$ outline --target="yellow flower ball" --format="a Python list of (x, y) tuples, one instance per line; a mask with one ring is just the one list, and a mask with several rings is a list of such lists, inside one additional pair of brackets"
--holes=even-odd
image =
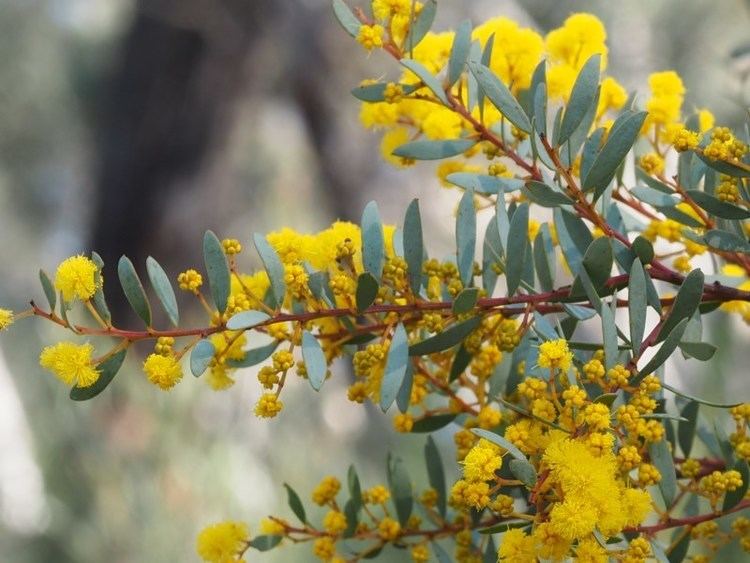
[(174, 355), (166, 356), (159, 354), (151, 354), (146, 359), (142, 367), (150, 382), (164, 390), (169, 390), (179, 382), (182, 377), (182, 368)]
[(245, 548), (250, 537), (247, 525), (241, 522), (227, 521), (208, 526), (201, 531), (197, 538), (196, 550), (198, 555), (205, 561), (212, 563), (223, 563), (234, 560)]
[(93, 297), (97, 290), (102, 285), (101, 277), (97, 276), (98, 268), (96, 264), (90, 259), (82, 255), (78, 255), (69, 258), (62, 262), (57, 268), (54, 284), (55, 288), (62, 293), (63, 301), (70, 302), (76, 299), (86, 301)]
[(40, 356), (40, 365), (50, 371), (66, 384), (71, 386), (88, 387), (94, 384), (99, 378), (99, 372), (92, 362), (93, 346), (89, 344), (77, 345), (70, 342), (61, 342), (53, 346), (45, 347)]

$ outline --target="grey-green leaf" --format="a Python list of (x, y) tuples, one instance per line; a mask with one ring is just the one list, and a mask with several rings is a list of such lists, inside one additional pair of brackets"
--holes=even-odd
[(279, 307), (283, 304), (286, 290), (284, 275), (284, 267), (277, 253), (271, 246), (263, 235), (256, 233), (254, 236), (254, 243), (270, 279), (271, 290), (276, 306)]
[(286, 488), (289, 506), (302, 524), (307, 524), (305, 508), (299, 496), (293, 488), (285, 482), (284, 487)]
[(410, 286), (414, 295), (419, 295), (421, 289), (422, 279), (422, 266), (424, 255), (423, 237), (421, 219), (418, 200), (414, 198), (407, 208), (404, 220), (404, 257), (407, 263)]
[(138, 316), (142, 319), (147, 326), (151, 325), (152, 318), (150, 305), (146, 294), (140, 279), (137, 274), (132, 262), (129, 258), (122, 256), (119, 261), (118, 266), (118, 277), (124, 293), (129, 303)]
[(403, 66), (415, 74), (435, 95), (445, 106), (449, 106), (450, 104), (441, 84), (434, 75), (418, 61), (410, 59), (404, 59), (400, 61)]
[(268, 551), (272, 549), (278, 545), (282, 541), (283, 537), (282, 535), (260, 535), (255, 537), (250, 541), (248, 545), (253, 548), (260, 552)]
[(383, 412), (387, 411), (395, 399), (402, 385), (406, 372), (409, 359), (408, 338), (406, 331), (402, 323), (399, 323), (394, 332), (389, 348), (382, 380), (380, 392), (380, 407)]
[(409, 351), (409, 356), (421, 356), (440, 352), (454, 346), (465, 339), (481, 322), (481, 317), (477, 316), (454, 324), (444, 331), (422, 341), (410, 346)]
[(509, 463), (509, 467), (512, 474), (528, 488), (532, 488), (537, 482), (537, 474), (533, 465), (526, 460), (513, 459)]
[(389, 487), (391, 491), (392, 501), (394, 505), (398, 519), (402, 526), (405, 526), (412, 511), (413, 506), (412, 485), (404, 462), (399, 458), (389, 454), (387, 464), (387, 474)]
[(419, 44), (431, 28), (435, 18), (437, 9), (437, 4), (436, 0), (427, 0), (424, 4), (421, 10), (410, 26), (410, 29), (404, 43), (406, 47), (410, 51)]
[(737, 234), (717, 229), (714, 229), (707, 232), (704, 238), (707, 245), (716, 249), (728, 252), (738, 252), (746, 254), (750, 254), (750, 245), (746, 238), (738, 236)]
[(319, 391), (325, 380), (327, 369), (327, 365), (324, 353), (317, 339), (309, 331), (304, 330), (302, 336), (302, 353), (308, 377), (310, 384), (315, 391)]
[(361, 25), (362, 25), (343, 0), (333, 0), (332, 5), (335, 16), (341, 25), (348, 34), (355, 38), (358, 36)]
[(678, 441), (685, 458), (689, 458), (691, 452), (696, 429), (698, 412), (699, 408), (699, 403), (695, 401), (689, 401), (681, 410), (679, 415), (687, 421), (678, 423)]
[(728, 203), (717, 198), (700, 190), (686, 190), (686, 194), (690, 196), (699, 206), (716, 216), (721, 218), (733, 220), (741, 220), (750, 218), (750, 211), (738, 206)]
[(196, 377), (200, 377), (206, 370), (213, 359), (216, 351), (215, 347), (211, 341), (204, 338), (195, 345), (190, 355), (190, 365), (191, 373)]
[(687, 355), (700, 361), (707, 361), (711, 359), (717, 350), (717, 347), (707, 342), (690, 342), (682, 341), (679, 345), (681, 351)]
[(514, 125), (519, 129), (527, 133), (531, 133), (532, 127), (528, 117), (519, 103), (514, 97), (508, 88), (487, 66), (471, 61), (467, 63), (469, 68), (486, 95), (497, 109)]
[(452, 48), (448, 65), (448, 87), (452, 86), (460, 77), (463, 71), (468, 57), (471, 44), (471, 39), (472, 25), (470, 20), (464, 20), (456, 29)]
[(456, 221), (457, 265), (461, 280), (465, 287), (470, 286), (473, 278), (473, 267), (476, 242), (476, 212), (474, 206), (474, 193), (470, 190), (465, 192), (459, 204)]
[(529, 208), (527, 203), (523, 203), (517, 208), (510, 221), (507, 249), (506, 272), (506, 281), (508, 289), (508, 296), (514, 295), (520, 284), (522, 275), (524, 274), (526, 250), (529, 243), (528, 238), (528, 228)]
[(205, 232), (203, 243), (203, 255), (211, 293), (215, 305), (219, 312), (223, 313), (226, 309), (231, 287), (230, 281), (231, 277), (229, 265), (220, 240), (211, 230)]
[(636, 259), (633, 262), (630, 272), (628, 284), (628, 305), (630, 337), (633, 351), (637, 353), (642, 343), (646, 324), (647, 302), (647, 290), (644, 270), (640, 260)]
[(522, 192), (533, 202), (544, 207), (554, 208), (563, 205), (574, 205), (573, 200), (563, 193), (541, 182), (534, 181), (530, 181), (522, 188)]
[(103, 285), (101, 282), (104, 263), (102, 259), (98, 253), (92, 251), (91, 258), (96, 265), (98, 269), (95, 275), (95, 280), (98, 286), (92, 298), (93, 306), (102, 319), (107, 323), (111, 323), (111, 313), (107, 304), (103, 289)]
[(147, 272), (153, 288), (166, 313), (171, 323), (175, 326), (179, 326), (179, 311), (175, 293), (168, 276), (162, 267), (156, 260), (149, 256), (146, 261), (147, 268)]
[(57, 300), (57, 296), (54, 287), (53, 283), (45, 271), (40, 269), (39, 272), (39, 278), (46, 298), (50, 307), (50, 311), (54, 312), (56, 306)]
[(667, 507), (671, 506), (677, 494), (677, 484), (676, 473), (672, 455), (668, 443), (663, 439), (658, 442), (650, 444), (649, 451), (651, 460), (654, 465), (659, 471), (661, 478), (659, 482), (659, 487)]
[(700, 304), (703, 292), (705, 277), (700, 268), (692, 271), (687, 275), (682, 284), (673, 303), (669, 313), (663, 324), (656, 342), (664, 340), (677, 324), (683, 320), (692, 317)]
[(358, 278), (355, 297), (358, 312), (361, 313), (373, 304), (377, 296), (379, 287), (378, 282), (372, 274), (368, 272), (363, 272)]
[(431, 436), (428, 436), (424, 451), (425, 459), (430, 486), (436, 491), (438, 496), (437, 503), (437, 509), (443, 517), (446, 513), (446, 506), (447, 500), (445, 475), (442, 461), (438, 447)]
[(594, 100), (599, 83), (601, 55), (597, 54), (589, 58), (581, 69), (575, 82), (561, 124), (557, 144), (561, 145), (568, 139), (581, 123)]
[(227, 364), (231, 367), (238, 368), (254, 366), (264, 361), (271, 356), (281, 342), (276, 340), (269, 344), (248, 350), (244, 351), (244, 357), (240, 360), (236, 360), (228, 359)]
[(484, 429), (475, 428), (471, 431), (480, 438), (484, 438), (506, 450), (512, 457), (518, 460), (527, 461), (526, 456), (513, 444), (502, 436)]
[(454, 314), (458, 315), (466, 313), (473, 309), (477, 302), (479, 294), (479, 288), (466, 288), (459, 293), (453, 303), (452, 310)]
[(462, 154), (471, 148), (476, 144), (476, 140), (466, 139), (455, 139), (453, 140), (419, 140), (406, 143), (396, 148), (392, 154), (403, 158), (419, 160), (440, 160)]
[(365, 271), (370, 272), (379, 282), (382, 272), (384, 259), (385, 257), (383, 227), (377, 205), (373, 200), (364, 207), (361, 224), (362, 238), (362, 258)]
[(256, 326), (268, 321), (271, 317), (265, 312), (253, 310), (247, 310), (234, 315), (227, 321), (226, 326), (229, 330), (245, 330)]
[(634, 379), (633, 384), (640, 382), (645, 376), (653, 372), (659, 367), (666, 362), (677, 347), (687, 326), (689, 319), (686, 318), (679, 322), (672, 330), (666, 338), (662, 345), (652, 358), (639, 372), (638, 376)]
[(600, 311), (603, 336), (603, 341), (605, 356), (605, 367), (608, 369), (612, 368), (617, 363), (618, 353), (617, 330), (614, 315), (611, 308), (604, 303)]
[(582, 186), (584, 190), (596, 189), (603, 191), (613, 178), (616, 171), (635, 142), (647, 113), (643, 111), (627, 116), (619, 126), (611, 131), (606, 142), (594, 161), (589, 172), (583, 180)]
[(69, 396), (73, 401), (83, 401), (91, 399), (101, 393), (111, 382), (121, 367), (126, 356), (126, 350), (120, 350), (96, 367), (99, 372), (99, 378), (91, 385), (87, 387), (82, 387), (76, 386), (71, 388)]
[(472, 190), (477, 193), (489, 195), (501, 194), (518, 190), (524, 186), (524, 180), (517, 178), (507, 178), (483, 174), (464, 172), (456, 172), (450, 174), (446, 177), (446, 181), (467, 190)]

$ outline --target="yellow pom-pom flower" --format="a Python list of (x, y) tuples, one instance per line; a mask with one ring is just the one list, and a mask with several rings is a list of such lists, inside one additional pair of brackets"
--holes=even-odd
[(40, 356), (40, 365), (50, 371), (66, 384), (71, 386), (88, 387), (94, 384), (99, 378), (99, 372), (92, 362), (93, 346), (89, 344), (77, 345), (70, 342), (61, 342), (53, 346), (45, 347)]
[(570, 368), (573, 356), (568, 347), (567, 341), (563, 339), (556, 339), (558, 340), (549, 341), (542, 343), (539, 347), (539, 356), (538, 363), (540, 367), (554, 369), (559, 369), (565, 372)]
[(470, 450), (462, 462), (464, 466), (463, 471), (465, 479), (470, 482), (483, 481), (491, 480), (495, 478), (495, 472), (501, 468), (502, 464), (502, 459), (499, 448), (487, 440), (481, 439), (479, 443)]
[(82, 255), (78, 255), (67, 259), (60, 264), (57, 269), (54, 284), (55, 288), (62, 293), (63, 301), (70, 302), (76, 299), (86, 301), (93, 297), (97, 290), (101, 285), (101, 277), (97, 277), (98, 267), (92, 260)]
[(184, 291), (188, 291), (193, 293), (197, 293), (203, 283), (202, 275), (194, 269), (190, 269), (179, 274), (177, 279), (180, 289)]
[(255, 415), (261, 418), (274, 418), (283, 408), (283, 404), (274, 393), (264, 393), (256, 404), (254, 411)]
[(383, 46), (383, 39), (385, 31), (383, 27), (377, 24), (375, 25), (363, 25), (360, 27), (358, 35), (356, 39), (363, 47), (369, 51)]
[(340, 491), (341, 485), (340, 481), (334, 476), (327, 476), (317, 485), (312, 494), (312, 499), (315, 504), (322, 506), (334, 500), (339, 491)]
[(4, 330), (8, 328), (14, 321), (14, 315), (12, 311), (5, 309), (0, 309), (0, 330)]
[(182, 377), (182, 369), (177, 358), (173, 355), (167, 356), (153, 353), (149, 355), (144, 362), (143, 369), (150, 382), (164, 390), (169, 390), (179, 382)]
[(236, 560), (237, 556), (245, 550), (250, 537), (247, 525), (241, 522), (227, 521), (208, 526), (201, 531), (197, 538), (196, 552), (205, 561), (211, 563), (224, 563)]

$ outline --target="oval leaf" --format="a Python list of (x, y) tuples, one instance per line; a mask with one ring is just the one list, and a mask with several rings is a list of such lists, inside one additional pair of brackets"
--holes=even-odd
[(306, 524), (306, 514), (304, 506), (299, 496), (296, 492), (291, 486), (284, 482), (284, 487), (286, 488), (288, 500), (288, 504), (291, 509), (295, 515), (299, 519), (302, 524)]
[(470, 286), (473, 278), (473, 267), (476, 242), (476, 213), (474, 205), (474, 193), (470, 190), (465, 192), (459, 204), (456, 221), (457, 265), (461, 280), (465, 287)]
[(637, 384), (647, 375), (652, 373), (660, 366), (665, 363), (678, 346), (687, 326), (689, 319), (683, 319), (674, 328), (665, 339), (662, 345), (649, 362), (640, 370), (638, 375), (634, 379), (633, 384)]
[(356, 302), (357, 310), (360, 314), (363, 312), (374, 303), (377, 296), (379, 287), (378, 282), (372, 274), (368, 272), (366, 272), (358, 276), (356, 292)]
[(196, 377), (200, 377), (206, 370), (213, 359), (216, 351), (213, 343), (209, 340), (203, 339), (196, 344), (190, 355), (190, 365), (191, 373)]
[(248, 367), (256, 365), (264, 361), (272, 355), (280, 343), (280, 341), (276, 340), (266, 345), (244, 351), (244, 357), (240, 360), (235, 360), (231, 359), (227, 360), (227, 364), (231, 367), (236, 368)]
[(418, 200), (414, 199), (409, 205), (406, 211), (404, 222), (404, 257), (407, 263), (410, 286), (413, 294), (416, 296), (420, 293), (422, 281), (422, 267), (424, 255), (423, 238), (421, 219)]
[(424, 449), (424, 453), (428, 476), (430, 486), (437, 492), (437, 509), (443, 517), (446, 513), (446, 503), (447, 499), (446, 492), (446, 484), (443, 463), (437, 445), (431, 436), (429, 436)]
[(150, 305), (142, 284), (130, 259), (124, 256), (119, 259), (118, 268), (118, 277), (124, 293), (128, 301), (135, 312), (144, 322), (149, 327), (152, 321)]
[(533, 202), (544, 207), (554, 208), (563, 205), (573, 205), (574, 203), (568, 196), (560, 192), (541, 182), (534, 181), (530, 181), (522, 188), (522, 192)]
[(325, 380), (327, 369), (327, 365), (324, 353), (322, 350), (318, 341), (311, 333), (305, 330), (302, 335), (302, 353), (310, 384), (315, 391), (319, 391)]
[(332, 5), (334, 13), (338, 21), (348, 34), (355, 38), (358, 36), (361, 25), (362, 25), (343, 0), (333, 0)]
[(400, 523), (404, 527), (411, 514), (413, 506), (412, 485), (404, 462), (399, 458), (389, 453), (387, 463), (387, 477), (393, 503)]
[(674, 328), (678, 323), (685, 319), (692, 317), (700, 304), (703, 292), (705, 278), (703, 273), (699, 268), (690, 272), (685, 278), (679, 290), (666, 319), (665, 319), (656, 342), (661, 342)]
[(175, 326), (179, 326), (179, 311), (176, 296), (174, 290), (168, 277), (164, 270), (156, 260), (149, 256), (146, 261), (147, 268), (147, 272), (153, 288), (166, 313), (171, 323)]
[(279, 307), (283, 304), (286, 290), (284, 278), (284, 267), (278, 255), (268, 242), (266, 238), (257, 233), (254, 236), (254, 243), (270, 279), (271, 291), (275, 301), (276, 306)]
[(583, 190), (597, 189), (597, 192), (603, 191), (613, 178), (616, 171), (635, 142), (647, 113), (643, 112), (638, 112), (624, 118), (620, 125), (616, 124), (610, 132), (607, 140), (595, 159), (589, 172), (583, 180), (582, 184)]
[(378, 282), (382, 273), (383, 263), (385, 255), (384, 248), (384, 237), (383, 228), (377, 205), (373, 200), (364, 207), (361, 224), (362, 240), (362, 258), (365, 271), (371, 273)]
[(428, 69), (418, 61), (409, 59), (404, 59), (399, 62), (405, 67), (416, 75), (435, 95), (444, 105), (449, 106), (450, 104), (441, 84), (434, 75), (432, 75)]
[(733, 220), (741, 220), (750, 218), (750, 211), (735, 205), (723, 201), (711, 195), (699, 190), (686, 190), (686, 194), (691, 198), (701, 207), (710, 213), (721, 218)]
[(54, 312), (56, 306), (57, 298), (53, 283), (45, 271), (40, 269), (39, 272), (39, 278), (46, 298), (50, 307), (50, 311)]
[(659, 487), (667, 507), (671, 506), (677, 494), (677, 484), (676, 473), (672, 455), (668, 444), (666, 440), (661, 440), (650, 445), (649, 450), (651, 461), (661, 474), (661, 479), (659, 482)]
[(507, 249), (506, 255), (508, 258), (505, 265), (508, 296), (513, 296), (520, 284), (522, 276), (524, 272), (526, 252), (529, 243), (528, 236), (528, 229), (529, 209), (528, 204), (524, 203), (517, 208), (510, 221)]
[(452, 86), (460, 77), (464, 69), (468, 56), (471, 44), (471, 39), (472, 25), (470, 20), (464, 20), (456, 29), (452, 48), (448, 64), (448, 87)]
[(226, 309), (231, 287), (230, 282), (230, 272), (228, 262), (221, 243), (216, 235), (211, 231), (207, 231), (204, 236), (203, 243), (203, 251), (204, 261), (209, 282), (211, 294), (215, 305), (220, 313), (223, 313)]
[(439, 160), (459, 155), (464, 153), (475, 145), (477, 141), (465, 139), (456, 139), (454, 140), (419, 140), (406, 143), (396, 148), (392, 154), (403, 158), (419, 160)]
[(245, 330), (261, 324), (272, 318), (266, 313), (261, 311), (249, 310), (247, 311), (243, 311), (234, 315), (227, 321), (226, 326), (228, 330)]
[(414, 356), (421, 356), (443, 351), (454, 346), (465, 339), (481, 322), (481, 317), (475, 317), (453, 324), (448, 329), (429, 338), (413, 345), (409, 349), (409, 355)]
[(597, 54), (589, 58), (581, 69), (575, 82), (561, 124), (557, 144), (562, 145), (580, 125), (594, 101), (599, 81), (601, 56)]
[(532, 127), (528, 117), (519, 103), (514, 97), (506, 85), (486, 66), (469, 60), (468, 65), (470, 70), (486, 95), (497, 109), (514, 125), (519, 129), (527, 133), (531, 133)]
[(99, 372), (99, 378), (91, 385), (87, 387), (74, 386), (70, 391), (70, 399), (77, 401), (83, 401), (88, 400), (100, 394), (111, 382), (121, 367), (126, 356), (126, 350), (120, 350), (109, 358), (100, 364), (97, 368)]
[(399, 323), (396, 328), (390, 344), (380, 390), (380, 407), (383, 412), (387, 411), (395, 399), (400, 389), (403, 382), (409, 360), (408, 341), (408, 337), (403, 325)]
[(475, 428), (470, 431), (481, 438), (484, 438), (506, 450), (515, 460), (527, 461), (526, 456), (513, 444), (502, 436), (484, 429)]
[(454, 314), (458, 315), (466, 313), (472, 310), (475, 306), (477, 302), (479, 294), (479, 288), (468, 288), (461, 291), (457, 296), (453, 303), (452, 310)]

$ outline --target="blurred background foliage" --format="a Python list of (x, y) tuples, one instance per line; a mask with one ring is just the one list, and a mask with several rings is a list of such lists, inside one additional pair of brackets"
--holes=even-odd
[[(205, 228), (247, 241), (251, 233), (291, 225), (300, 230), (318, 230), (334, 219), (357, 220), (365, 201), (377, 198), (386, 221), (397, 222), (412, 196), (429, 196), (422, 208), (434, 253), (450, 253), (454, 194), (440, 189), (428, 166), (396, 173), (377, 158), (377, 138), (358, 127), (358, 105), (347, 92), (362, 79), (395, 69), (381, 54), (368, 57), (337, 27), (326, 0), (0, 0), (0, 262), (3, 266), (0, 302), (17, 310), (42, 293), (33, 287), (39, 265), (51, 270), (65, 256), (96, 248), (111, 266), (123, 252), (140, 264), (151, 253), (173, 274), (200, 261), (200, 239)], [(291, 482), (304, 497), (326, 473), (344, 477), (349, 460), (354, 460), (366, 486), (383, 480), (386, 450), (393, 448), (412, 463), (414, 477), (421, 479), (422, 436), (394, 436), (388, 418), (346, 400), (348, 370), (343, 366), (319, 397), (304, 384), (287, 389), (284, 415), (269, 422), (254, 419), (250, 408), (260, 389), (250, 372), (230, 391), (218, 394), (191, 378), (166, 395), (148, 384), (134, 361), (105, 394), (88, 404), (72, 404), (58, 382), (40, 372), (35, 355), (54, 329), (40, 322), (25, 322), (3, 337), (0, 355), (0, 560), (16, 562), (129, 562), (193, 560), (196, 530), (214, 519), (231, 518), (255, 522), (268, 513), (288, 514), (281, 481)], [(690, 105), (712, 108), (721, 124), (741, 126), (747, 118), (750, 3), (740, 0), (632, 0), (628, 2), (520, 0), (441, 0), (437, 28), (502, 14), (545, 31), (560, 24), (572, 11), (593, 11), (609, 29), (610, 72), (629, 88), (643, 90), (649, 72), (674, 68), (685, 78)], [(725, 345), (710, 375), (680, 367), (669, 376), (715, 400), (742, 391), (748, 350), (735, 344), (748, 337), (723, 318), (715, 321), (708, 339)], [(264, 561), (305, 560), (309, 550), (297, 547), (271, 552)], [(446, 463), (453, 457), (450, 434), (440, 435)], [(108, 297), (125, 317), (120, 293), (110, 287)]]

